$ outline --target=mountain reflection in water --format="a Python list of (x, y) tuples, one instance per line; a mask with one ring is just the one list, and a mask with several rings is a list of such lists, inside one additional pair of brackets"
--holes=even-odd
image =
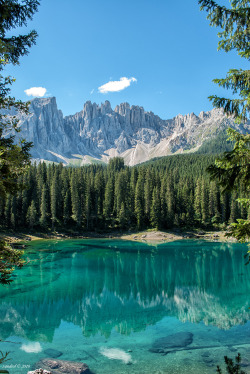
[(228, 329), (235, 325), (243, 324), (250, 318), (248, 299), (250, 288), (250, 267), (244, 266), (244, 255), (247, 247), (239, 244), (215, 243), (196, 241), (182, 241), (151, 246), (146, 244), (114, 240), (65, 240), (63, 241), (41, 241), (32, 243), (26, 255), (30, 263), (16, 273), (17, 277), (13, 285), (0, 288), (0, 339), (6, 339), (11, 335), (39, 341), (52, 341), (55, 329), (59, 326), (62, 320), (73, 323), (81, 327), (84, 337), (93, 336), (99, 332), (108, 338), (114, 327), (119, 333), (128, 335), (133, 331), (141, 331), (159, 321), (166, 316), (177, 317), (180, 321), (201, 322), (214, 325), (222, 329)]

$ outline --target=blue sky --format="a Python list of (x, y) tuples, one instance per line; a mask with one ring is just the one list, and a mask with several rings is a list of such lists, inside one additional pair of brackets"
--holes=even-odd
[[(29, 22), (26, 30), (36, 29), (39, 35), (36, 46), (32, 47), (28, 56), (21, 58), (19, 66), (9, 67), (5, 72), (17, 78), (12, 88), (12, 93), (16, 98), (24, 100), (32, 99), (24, 91), (33, 87), (43, 87), (47, 90), (45, 96), (56, 96), (58, 107), (62, 110), (64, 115), (73, 114), (82, 109), (84, 103), (88, 100), (99, 103), (109, 100), (113, 108), (122, 102), (127, 102), (131, 105), (139, 105), (165, 119), (171, 118), (180, 113), (184, 114), (209, 110), (213, 108), (207, 98), (210, 94), (229, 95), (212, 83), (212, 79), (223, 77), (230, 68), (247, 68), (247, 61), (239, 57), (235, 51), (228, 53), (217, 51), (218, 29), (210, 27), (206, 12), (199, 10), (198, 0), (179, 0), (175, 2), (168, 0), (117, 0), (70, 0), (41, 0), (41, 5), (32, 22)], [(128, 86), (119, 92), (106, 92), (110, 90), (117, 90)], [(111, 81), (115, 83), (103, 86)], [(123, 77), (123, 81), (117, 83)]]

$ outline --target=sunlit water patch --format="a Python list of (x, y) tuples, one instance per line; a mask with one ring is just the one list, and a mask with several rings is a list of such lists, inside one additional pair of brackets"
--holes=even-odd
[(33, 242), (25, 254), (29, 264), (16, 272), (17, 277), (12, 285), (0, 288), (0, 340), (0, 351), (9, 351), (11, 360), (6, 363), (11, 374), (27, 374), (27, 365), (31, 368), (41, 359), (51, 356), (64, 360), (69, 360), (86, 363), (95, 374), (117, 373), (152, 374), (174, 373), (216, 373), (216, 364), (222, 364), (224, 355), (235, 356), (238, 351), (242, 353), (245, 369), (250, 371), (250, 337), (249, 309), (250, 279), (250, 266), (244, 266), (244, 256), (248, 247), (239, 244), (213, 243), (198, 241), (182, 241), (151, 246), (143, 243), (113, 240), (73, 240), (55, 241), (50, 240)]

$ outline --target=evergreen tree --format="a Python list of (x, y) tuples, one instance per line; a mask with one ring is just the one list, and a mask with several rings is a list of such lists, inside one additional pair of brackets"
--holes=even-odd
[(150, 220), (152, 224), (152, 226), (156, 228), (158, 230), (161, 225), (161, 210), (160, 199), (160, 195), (158, 186), (156, 186), (155, 188), (154, 186), (152, 197), (152, 202), (150, 214)]
[(203, 224), (207, 224), (209, 220), (208, 202), (208, 192), (206, 186), (205, 180), (206, 179), (202, 178), (201, 187), (201, 216), (202, 222)]
[(0, 181), (0, 194), (5, 194), (6, 192), (13, 193), (18, 189), (17, 178), (26, 168), (29, 163), (30, 157), (29, 151), (32, 144), (22, 140), (19, 144), (15, 144), (15, 135), (5, 137), (6, 131), (17, 131), (17, 121), (15, 117), (11, 117), (4, 114), (4, 110), (11, 107), (21, 112), (28, 113), (28, 105), (9, 96), (10, 90), (10, 86), (15, 80), (8, 76), (4, 77), (1, 73), (8, 64), (18, 65), (20, 57), (26, 55), (29, 49), (35, 42), (37, 34), (34, 30), (25, 35), (14, 36), (9, 35), (10, 31), (18, 27), (26, 26), (27, 20), (31, 19), (37, 10), (39, 3), (37, 0), (29, 0), (23, 1), (21, 5), (17, 0), (2, 0), (0, 3), (0, 91)]
[[(236, 49), (239, 55), (248, 60), (250, 59), (250, 45), (249, 41), (250, 19), (250, 9), (248, 0), (231, 0), (231, 8), (221, 6), (212, 0), (199, 0), (199, 4), (201, 4), (201, 9), (206, 9), (211, 26), (221, 27), (222, 31), (218, 33), (220, 40), (218, 44), (218, 50), (222, 49), (227, 52)], [(230, 69), (225, 79), (216, 79), (213, 81), (220, 86), (232, 90), (234, 94), (238, 94), (239, 98), (233, 99), (218, 97), (215, 95), (209, 97), (215, 107), (222, 107), (227, 113), (232, 114), (240, 121), (244, 120), (249, 117), (249, 113), (250, 107), (249, 103), (250, 97), (250, 70), (234, 69)]]
[(116, 172), (122, 170), (120, 169), (124, 169), (124, 159), (121, 157), (113, 157), (115, 158), (111, 158), (109, 161), (108, 167), (108, 171), (112, 172)]
[(26, 216), (29, 204), (29, 194), (27, 189), (24, 189), (22, 192), (22, 208), (21, 215), (22, 219), (21, 222), (21, 226), (24, 227), (26, 226)]
[(134, 167), (135, 168), (132, 168), (130, 177), (129, 194), (128, 204), (129, 210), (131, 213), (131, 220), (132, 224), (134, 224), (136, 223), (135, 206), (135, 195), (136, 185), (138, 177), (138, 169)]
[(162, 176), (161, 179), (162, 180), (161, 185), (160, 195), (161, 213), (161, 219), (162, 227), (165, 228), (167, 227), (167, 210), (166, 193), (166, 187), (167, 189), (166, 180), (166, 176)]
[(167, 214), (167, 227), (170, 228), (172, 227), (174, 223), (175, 213), (175, 203), (174, 188), (173, 183), (172, 176), (170, 176), (170, 179), (167, 184), (166, 195)]
[(17, 207), (16, 196), (12, 196), (11, 201), (11, 226), (14, 228), (16, 228), (17, 222)]
[(145, 212), (145, 216), (148, 220), (149, 221), (145, 223), (147, 224), (150, 220), (152, 203), (152, 199), (153, 185), (154, 185), (152, 176), (151, 169), (148, 168), (146, 171), (145, 177), (144, 194)]
[(127, 226), (128, 221), (128, 217), (125, 206), (124, 202), (122, 202), (120, 206), (120, 208), (118, 214), (118, 221), (121, 228), (126, 228)]
[(135, 191), (135, 197), (134, 210), (137, 222), (137, 226), (139, 230), (140, 229), (144, 226), (145, 217), (144, 216), (144, 171), (142, 170), (140, 170), (137, 181)]
[(58, 220), (57, 208), (58, 204), (58, 178), (56, 174), (55, 174), (52, 180), (51, 188), (50, 193), (50, 198), (51, 198), (50, 202), (51, 216), (52, 226), (52, 230), (54, 230), (55, 225)]
[(201, 186), (201, 178), (200, 178), (198, 179), (197, 180), (194, 195), (194, 207), (195, 217), (200, 223), (202, 219), (202, 203)]
[(213, 223), (219, 223), (220, 219), (219, 210), (218, 191), (217, 185), (213, 180), (210, 184), (209, 193), (209, 216)]
[(27, 221), (29, 225), (29, 226), (32, 230), (35, 224), (36, 226), (37, 220), (37, 211), (34, 200), (32, 200), (31, 204), (28, 209), (27, 214)]
[(72, 215), (71, 199), (70, 190), (67, 190), (65, 195), (63, 207), (63, 221), (65, 226), (67, 227), (68, 224)]
[(231, 198), (230, 215), (229, 219), (229, 223), (233, 223), (236, 222), (236, 219), (239, 218), (238, 208), (237, 197), (235, 190), (232, 194)]
[[(227, 52), (235, 49), (240, 56), (248, 60), (250, 59), (250, 44), (249, 40), (250, 20), (250, 9), (248, 0), (231, 0), (231, 8), (227, 8), (219, 5), (213, 0), (198, 0), (201, 5), (201, 9), (205, 9), (209, 12), (208, 17), (212, 26), (218, 26), (223, 29), (218, 35), (220, 39), (219, 44), (219, 49), (223, 49)], [(229, 131), (229, 140), (235, 141), (234, 149), (226, 153), (223, 159), (217, 161), (216, 166), (209, 168), (213, 178), (219, 178), (221, 184), (227, 189), (238, 189), (237, 182), (241, 181), (244, 184), (246, 193), (244, 200), (240, 199), (239, 203), (249, 210), (250, 206), (249, 192), (250, 186), (250, 153), (249, 149), (250, 135), (242, 135), (231, 129)], [(237, 98), (230, 99), (213, 95), (210, 99), (215, 107), (222, 107), (227, 114), (233, 115), (238, 122), (247, 120), (250, 116), (250, 70), (232, 69), (227, 74), (226, 78), (213, 80), (220, 86), (232, 90), (232, 94), (237, 94)], [(250, 219), (240, 220), (232, 224), (229, 235), (232, 235), (242, 242), (249, 239), (250, 235)]]
[(103, 208), (103, 213), (106, 218), (106, 220), (111, 222), (113, 218), (114, 199), (114, 180), (113, 175), (109, 175), (111, 176), (109, 177), (105, 187), (105, 194)]
[(127, 189), (129, 182), (127, 179), (127, 175), (126, 174), (123, 170), (118, 173), (115, 183), (115, 192), (114, 190), (115, 198), (115, 212), (120, 212), (121, 207), (122, 203), (125, 204), (126, 200), (126, 196), (128, 196)]
[(49, 211), (49, 192), (47, 184), (44, 184), (42, 188), (41, 200), (40, 211), (40, 223), (42, 227), (46, 227), (48, 225)]
[(229, 198), (228, 193), (224, 192), (224, 194), (222, 191), (221, 196), (221, 222), (226, 224), (228, 221), (230, 215), (229, 210)]
[(71, 177), (71, 191), (72, 211), (72, 217), (73, 219), (76, 223), (78, 227), (81, 225), (82, 217), (81, 212), (81, 208), (80, 197), (78, 192), (77, 175), (77, 174), (76, 170), (73, 170)]
[(84, 211), (85, 213), (86, 225), (87, 229), (88, 229), (92, 227), (91, 222), (92, 204), (91, 190), (91, 186), (90, 183), (88, 183), (86, 188), (85, 203), (85, 207)]
[(11, 198), (10, 194), (8, 194), (6, 199), (4, 215), (5, 215), (5, 223), (7, 227), (10, 227), (11, 225)]
[[(140, 228), (148, 228), (157, 227), (170, 228), (174, 226), (194, 224), (194, 219), (198, 223), (211, 224), (230, 221), (237, 215), (237, 219), (247, 219), (247, 209), (233, 201), (245, 195), (243, 187), (233, 196), (229, 193), (222, 197), (222, 186), (219, 191), (217, 184), (205, 177), (205, 169), (212, 159), (209, 155), (204, 157), (192, 155), (163, 158), (147, 165), (126, 168), (111, 172), (107, 167), (91, 165), (78, 168), (63, 168), (59, 165), (48, 165), (50, 166), (33, 165), (27, 173), (20, 178), (20, 182), (28, 187), (18, 193), (13, 200), (12, 196), (0, 199), (0, 214), (3, 218), (1, 223), (8, 227), (24, 228), (30, 225), (30, 208), (33, 200), (37, 214), (34, 226), (43, 228), (52, 225), (52, 212), (54, 224), (66, 229), (78, 229), (82, 225), (90, 230), (107, 227), (114, 228), (131, 228), (136, 226)], [(199, 170), (203, 170), (202, 177)], [(42, 186), (41, 197), (39, 194)]]
[(95, 194), (97, 207), (96, 208), (98, 217), (100, 218), (102, 214), (103, 210), (103, 206), (104, 196), (105, 187), (103, 175), (102, 171), (99, 170), (96, 174), (94, 184)]

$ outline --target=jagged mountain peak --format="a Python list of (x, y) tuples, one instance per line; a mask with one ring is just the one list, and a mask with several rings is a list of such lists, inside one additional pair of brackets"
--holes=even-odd
[(56, 97), (51, 96), (53, 97), (40, 98), (36, 98), (32, 100), (31, 101), (31, 106), (37, 107), (41, 107), (49, 105), (55, 106), (57, 107)]
[(180, 114), (172, 119), (164, 120), (152, 112), (145, 111), (143, 107), (134, 105), (124, 102), (112, 109), (110, 102), (107, 100), (100, 105), (87, 100), (81, 112), (63, 117), (62, 111), (58, 109), (55, 97), (37, 98), (31, 101), (29, 116), (20, 116), (19, 126), (22, 130), (20, 135), (33, 143), (32, 156), (36, 159), (77, 164), (89, 163), (92, 159), (107, 162), (110, 157), (122, 156), (127, 164), (132, 165), (142, 162), (154, 157), (196, 150), (202, 145), (204, 141), (218, 133), (219, 129), (231, 126), (242, 132), (249, 132), (249, 124), (239, 126), (234, 123), (233, 119), (225, 116), (222, 109), (214, 109), (208, 112), (202, 112), (198, 115), (192, 113), (184, 115)]

